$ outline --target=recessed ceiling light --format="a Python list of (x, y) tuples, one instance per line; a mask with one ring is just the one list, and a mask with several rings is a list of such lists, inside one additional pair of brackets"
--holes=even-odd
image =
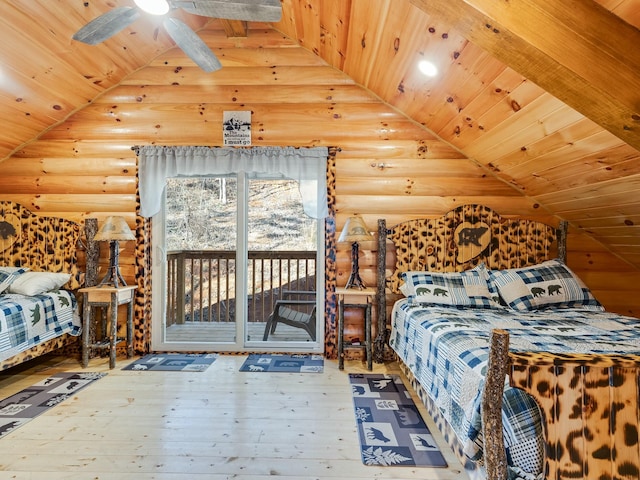
[(137, 6), (146, 12), (151, 14), (158, 15), (163, 15), (167, 13), (170, 8), (168, 2), (165, 0), (134, 0)]
[(425, 60), (421, 60), (418, 65), (419, 70), (425, 75), (429, 77), (434, 77), (438, 74), (438, 70), (435, 64), (429, 61)]

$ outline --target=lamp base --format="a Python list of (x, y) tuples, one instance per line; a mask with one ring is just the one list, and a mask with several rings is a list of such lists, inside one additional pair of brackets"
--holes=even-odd
[(118, 241), (114, 240), (110, 242), (110, 263), (107, 274), (97, 286), (111, 286), (118, 288), (126, 285), (126, 283), (120, 272), (118, 262), (119, 264), (119, 248)]
[(357, 288), (361, 290), (366, 287), (359, 274), (359, 266), (358, 262), (359, 252), (359, 245), (357, 242), (353, 242), (351, 256), (352, 254), (352, 268), (351, 273), (344, 288), (350, 289), (351, 288)]

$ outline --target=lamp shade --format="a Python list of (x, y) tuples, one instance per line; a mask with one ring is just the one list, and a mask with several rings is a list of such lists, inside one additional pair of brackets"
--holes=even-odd
[(338, 240), (339, 243), (350, 242), (348, 243), (359, 242), (374, 241), (375, 239), (368, 230), (362, 217), (358, 216), (354, 216), (347, 219)]
[(130, 241), (136, 239), (129, 227), (124, 217), (118, 216), (109, 216), (95, 235), (94, 240), (99, 241)]

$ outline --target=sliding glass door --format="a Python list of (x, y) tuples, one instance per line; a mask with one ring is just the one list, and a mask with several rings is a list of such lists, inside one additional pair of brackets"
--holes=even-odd
[(318, 253), (323, 234), (317, 227), (323, 223), (304, 215), (297, 181), (279, 178), (251, 178), (241, 171), (234, 175), (213, 177), (179, 177), (167, 179), (163, 211), (153, 219), (155, 254), (160, 257), (154, 264), (154, 292), (153, 349), (158, 350), (196, 351), (295, 350), (323, 351), (320, 343), (322, 322), (315, 322), (310, 333), (307, 323), (300, 326), (286, 319), (273, 326), (268, 323), (276, 305), (293, 296), (305, 299), (295, 306), (294, 316), (304, 322), (314, 311), (322, 311), (322, 295), (315, 295), (315, 291), (324, 291), (316, 271), (323, 271), (322, 257)]

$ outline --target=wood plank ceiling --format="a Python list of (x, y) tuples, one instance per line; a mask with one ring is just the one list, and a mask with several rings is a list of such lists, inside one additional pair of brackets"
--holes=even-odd
[[(584, 229), (620, 257), (640, 268), (640, 49), (640, 0), (506, 0), (283, 0), (283, 19), (270, 27), (291, 38), (419, 124), (547, 210)], [(145, 16), (119, 35), (127, 39), (91, 47), (70, 40), (73, 33), (88, 21), (118, 5), (133, 5), (131, 0), (4, 0), (0, 5), (0, 111), (5, 119), (0, 134), (0, 160), (8, 157), (174, 46), (157, 22)], [(207, 39), (207, 27), (218, 21), (182, 13), (178, 15)], [(430, 60), (440, 72), (431, 79), (417, 71), (418, 60)], [(234, 35), (243, 28), (237, 23), (225, 24), (227, 35)], [(234, 61), (223, 57), (222, 64)]]

